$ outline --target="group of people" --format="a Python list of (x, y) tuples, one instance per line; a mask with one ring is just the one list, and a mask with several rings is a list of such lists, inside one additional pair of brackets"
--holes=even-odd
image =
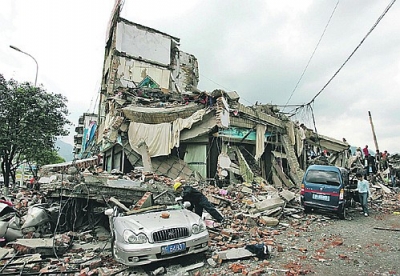
[(357, 189), (359, 196), (359, 200), (362, 207), (362, 212), (365, 216), (369, 216), (368, 204), (368, 200), (371, 195), (369, 187), (369, 183), (366, 178), (366, 176), (371, 175), (375, 175), (377, 172), (382, 171), (389, 169), (389, 174), (390, 180), (392, 187), (396, 187), (396, 170), (389, 162), (388, 158), (389, 154), (386, 150), (383, 152), (376, 150), (375, 156), (373, 156), (369, 153), (368, 144), (362, 150), (358, 147), (355, 154), (360, 161), (364, 162), (365, 166), (365, 173), (363, 174), (359, 172), (355, 175), (358, 181), (357, 185)]
[(367, 144), (361, 151), (361, 147), (357, 148), (355, 155), (365, 166), (365, 176), (371, 175), (375, 175), (377, 172), (382, 171), (389, 169), (389, 173), (390, 181), (393, 187), (397, 186), (396, 185), (396, 171), (390, 163), (389, 165), (389, 154), (386, 150), (382, 152), (376, 149), (375, 156), (371, 155), (368, 148)]
[(363, 148), (361, 156), (360, 148), (357, 149), (356, 155), (358, 156), (366, 162), (366, 164), (374, 166), (376, 171), (388, 169), (389, 165), (388, 159), (389, 155), (389, 154), (386, 149), (384, 152), (380, 152), (378, 148), (376, 151), (375, 156), (372, 156), (369, 152), (368, 145), (367, 145)]

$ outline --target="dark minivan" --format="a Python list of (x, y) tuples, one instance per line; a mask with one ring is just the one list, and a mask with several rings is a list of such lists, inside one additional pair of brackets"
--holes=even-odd
[(305, 212), (309, 212), (313, 209), (317, 209), (335, 213), (342, 219), (346, 219), (346, 201), (352, 197), (346, 192), (350, 189), (349, 177), (349, 173), (347, 169), (340, 167), (324, 165), (311, 165), (306, 170), (301, 187), (301, 204), (304, 208)]

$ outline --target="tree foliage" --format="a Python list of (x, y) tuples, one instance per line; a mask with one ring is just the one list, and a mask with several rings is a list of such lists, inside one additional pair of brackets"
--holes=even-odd
[(36, 156), (35, 160), (34, 160), (38, 168), (39, 167), (40, 167), (47, 164), (56, 164), (66, 162), (66, 160), (60, 156), (59, 156), (58, 152), (54, 149), (50, 149), (52, 150), (46, 150), (39, 152)]
[(4, 176), (5, 182), (5, 186), (8, 187), (8, 179), (22, 160), (33, 163), (38, 161), (44, 162), (45, 158), (40, 157), (54, 151), (56, 138), (58, 136), (64, 136), (68, 135), (68, 131), (64, 127), (71, 124), (67, 118), (68, 114), (66, 97), (60, 94), (49, 93), (41, 85), (40, 87), (34, 86), (29, 82), (19, 83), (13, 79), (7, 80), (0, 74), (0, 156), (2, 161), (1, 166)]

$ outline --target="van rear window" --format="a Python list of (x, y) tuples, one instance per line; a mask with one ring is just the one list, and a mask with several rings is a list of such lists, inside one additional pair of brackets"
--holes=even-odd
[(335, 186), (339, 186), (340, 184), (340, 180), (339, 175), (337, 172), (329, 171), (309, 170), (305, 178), (306, 182), (321, 184), (325, 184)]

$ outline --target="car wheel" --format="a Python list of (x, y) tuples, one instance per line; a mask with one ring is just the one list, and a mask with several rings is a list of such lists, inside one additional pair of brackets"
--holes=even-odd
[(305, 213), (309, 213), (313, 210), (312, 209), (311, 207), (306, 207), (305, 205), (304, 210)]
[(339, 218), (343, 220), (347, 218), (347, 211), (346, 207), (343, 207), (343, 210), (338, 213)]

